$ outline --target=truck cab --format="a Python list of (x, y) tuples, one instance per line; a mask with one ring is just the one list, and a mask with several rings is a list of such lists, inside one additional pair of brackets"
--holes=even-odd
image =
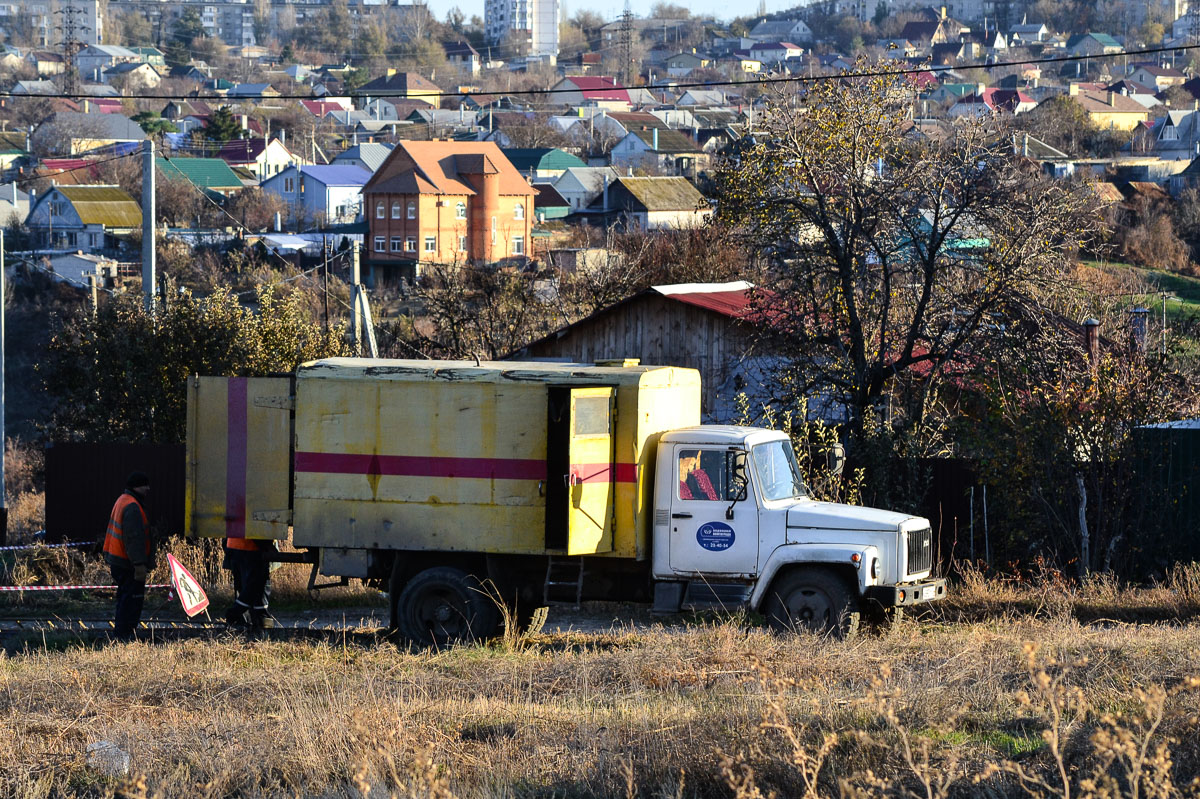
[(862, 610), (902, 607), (945, 597), (945, 581), (933, 578), (932, 538), (929, 522), (923, 518), (871, 508), (816, 501), (809, 496), (787, 434), (778, 431), (735, 426), (696, 426), (663, 433), (657, 449), (652, 569), (656, 612), (705, 607), (746, 607), (761, 612), (776, 629), (798, 628), (843, 633), (852, 631)]

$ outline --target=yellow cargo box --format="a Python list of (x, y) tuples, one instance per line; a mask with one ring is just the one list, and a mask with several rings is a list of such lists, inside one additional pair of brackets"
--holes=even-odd
[[(648, 557), (656, 442), (663, 431), (699, 423), (700, 381), (696, 371), (623, 362), (611, 366), (550, 363), (328, 359), (301, 365), (294, 379), (294, 449), (280, 451), (276, 425), (292, 417), (273, 384), (227, 387), (233, 379), (197, 378), (191, 399), (200, 407), (189, 411), (189, 486), (193, 528), (199, 535), (235, 535), (243, 524), (249, 537), (277, 537), (278, 493), (257, 485), (260, 480), (278, 481), (281, 465), (292, 468), (291, 501), (294, 545), (302, 547), (459, 551), (514, 554), (562, 553), (644, 559)], [(270, 423), (252, 419), (276, 411)], [(244, 451), (246, 468), (233, 464)], [(269, 464), (261, 472), (249, 463)]]

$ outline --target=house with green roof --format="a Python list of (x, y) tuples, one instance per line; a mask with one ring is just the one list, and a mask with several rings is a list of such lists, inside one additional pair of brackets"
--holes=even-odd
[(1120, 53), (1124, 52), (1124, 47), (1110, 35), (1102, 33), (1089, 33), (1074, 34), (1067, 40), (1066, 47), (1069, 54), (1073, 56), (1090, 56)]
[(141, 208), (125, 190), (115, 185), (62, 185), (54, 187), (38, 198), (25, 222), (38, 247), (82, 250), (88, 252), (115, 249), (124, 238), (141, 228), (142, 220)]
[(241, 190), (244, 184), (227, 162), (219, 158), (186, 157), (182, 158), (178, 157), (167, 158), (159, 157), (156, 161), (158, 172), (167, 180), (181, 180), (189, 182), (199, 189), (228, 195)]
[(539, 178), (556, 178), (561, 175), (568, 169), (587, 166), (584, 162), (576, 156), (557, 148), (500, 148), (504, 154), (518, 171), (528, 180)]
[(152, 46), (127, 47), (132, 52), (137, 55), (141, 63), (145, 63), (155, 67), (166, 67), (165, 54), (157, 48)]

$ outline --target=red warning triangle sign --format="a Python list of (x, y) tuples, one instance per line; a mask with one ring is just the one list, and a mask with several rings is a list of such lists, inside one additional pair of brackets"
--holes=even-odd
[(190, 618), (205, 610), (209, 604), (209, 600), (198, 582), (188, 570), (172, 555), (168, 552), (167, 557), (170, 570), (171, 582), (186, 614)]

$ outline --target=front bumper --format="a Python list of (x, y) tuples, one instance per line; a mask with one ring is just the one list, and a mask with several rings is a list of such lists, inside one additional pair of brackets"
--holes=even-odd
[(920, 582), (888, 586), (871, 586), (866, 589), (866, 596), (886, 607), (893, 607), (908, 606), (943, 599), (946, 595), (946, 579), (929, 579)]

